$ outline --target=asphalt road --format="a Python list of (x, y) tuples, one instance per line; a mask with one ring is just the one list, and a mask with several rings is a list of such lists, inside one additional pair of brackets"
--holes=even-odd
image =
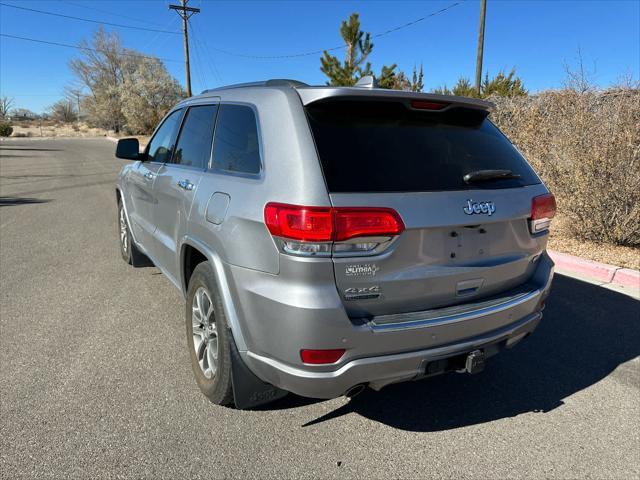
[(154, 267), (133, 269), (121, 261), (117, 243), (114, 180), (121, 163), (113, 157), (114, 144), (102, 139), (14, 140), (0, 142), (0, 477), (151, 477), (155, 478), (208, 477), (418, 478), (429, 477), (482, 478), (640, 478), (640, 302), (626, 295), (558, 275), (539, 331), (514, 349), (490, 360), (486, 371), (476, 376), (455, 374), (388, 388), (379, 393), (366, 392), (352, 400), (313, 401), (291, 396), (258, 411), (239, 411), (212, 405), (197, 391), (187, 356), (181, 295)]

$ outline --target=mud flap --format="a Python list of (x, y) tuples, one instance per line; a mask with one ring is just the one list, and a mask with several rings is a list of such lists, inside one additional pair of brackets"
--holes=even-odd
[(249, 409), (257, 406), (262, 405), (286, 396), (288, 392), (280, 389), (259, 379), (256, 375), (251, 372), (242, 359), (238, 351), (232, 335), (231, 336), (231, 361), (232, 385), (236, 408), (241, 409)]

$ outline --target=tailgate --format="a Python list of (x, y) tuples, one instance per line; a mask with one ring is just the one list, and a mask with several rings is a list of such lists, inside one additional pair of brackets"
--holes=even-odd
[[(400, 216), (406, 229), (386, 243), (381, 239), (361, 239), (362, 243), (380, 241), (384, 247), (358, 256), (333, 255), (336, 283), (351, 318), (364, 318), (455, 305), (505, 291), (527, 281), (535, 268), (534, 262), (546, 245), (546, 231), (531, 235), (529, 225), (533, 198), (548, 192), (529, 165), (503, 134), (488, 119), (486, 110), (454, 103), (417, 101), (407, 96), (402, 98), (331, 98), (319, 100), (305, 106), (333, 207), (380, 207), (394, 209)], [(492, 172), (500, 173), (493, 179)]]
[[(546, 191), (542, 184), (518, 189), (438, 193), (380, 194), (331, 194), (331, 201), (336, 206), (355, 206), (374, 205), (392, 208), (399, 213), (407, 229), (380, 255), (361, 257), (333, 258), (336, 282), (349, 315), (354, 318), (418, 311), (462, 303), (498, 293), (510, 289), (527, 281), (535, 270), (535, 261), (546, 245), (546, 235), (530, 235), (528, 224), (532, 198)], [(492, 215), (467, 215), (464, 210), (469, 200), (493, 202), (495, 209)], [(366, 296), (368, 292), (378, 293), (376, 297)]]

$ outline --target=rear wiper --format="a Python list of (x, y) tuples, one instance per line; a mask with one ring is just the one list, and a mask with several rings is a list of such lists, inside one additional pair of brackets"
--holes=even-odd
[(513, 174), (512, 170), (496, 169), (489, 169), (485, 170), (480, 170), (471, 172), (464, 175), (463, 179), (466, 183), (470, 183), (486, 181), (492, 180), (515, 179), (522, 177), (518, 174)]

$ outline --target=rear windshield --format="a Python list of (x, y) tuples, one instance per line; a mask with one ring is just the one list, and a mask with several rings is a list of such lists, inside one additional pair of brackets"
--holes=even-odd
[[(510, 188), (540, 183), (539, 179), (525, 160), (497, 128), (486, 117), (486, 112), (461, 108), (451, 108), (443, 112), (415, 111), (398, 102), (369, 102), (340, 100), (315, 103), (306, 108), (307, 113), (329, 191), (334, 192), (405, 192), (476, 189), (481, 188)], [(484, 181), (467, 184), (462, 177), (477, 170), (509, 170), (519, 178)]]

